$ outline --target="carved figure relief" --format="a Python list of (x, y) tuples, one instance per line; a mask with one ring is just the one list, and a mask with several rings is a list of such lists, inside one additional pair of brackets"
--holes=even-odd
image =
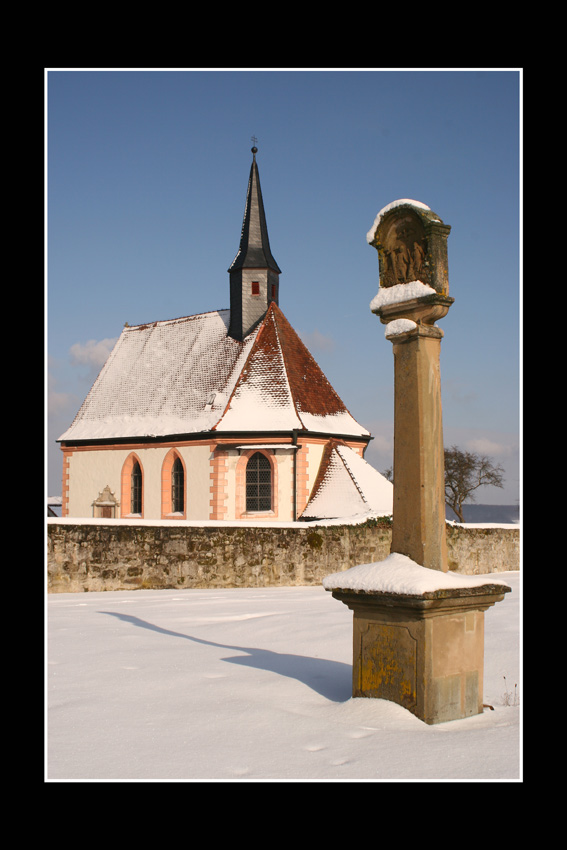
[(411, 213), (404, 212), (401, 216), (397, 216), (384, 223), (384, 229), (380, 239), (381, 245), (380, 253), (381, 259), (381, 285), (387, 287), (418, 280), (424, 283), (428, 283), (428, 273), (426, 260), (427, 246), (423, 225), (417, 216)]

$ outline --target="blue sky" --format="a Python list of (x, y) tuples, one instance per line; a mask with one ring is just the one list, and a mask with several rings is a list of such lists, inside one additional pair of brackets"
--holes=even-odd
[(368, 307), (378, 288), (378, 254), (365, 240), (379, 210), (396, 199), (409, 198), (428, 204), (452, 230), (448, 241), (450, 294), (456, 301), (440, 324), (445, 334), (441, 348), (444, 442), (487, 454), (505, 468), (505, 489), (482, 488), (476, 502), (514, 504), (519, 500), (520, 388), (521, 72), (517, 70), (149, 70), (47, 70), (46, 75), (47, 252), (46, 285), (48, 358), (47, 495), (61, 495), (62, 456), (55, 439), (68, 427), (126, 321), (131, 325), (229, 307), (228, 268), (238, 249), (251, 156), (251, 136), (257, 136), (258, 163), (272, 251), (280, 269), (280, 307), (304, 340), (350, 411), (374, 436), (366, 456), (381, 472), (391, 465), (393, 432), (393, 353), (379, 320)]

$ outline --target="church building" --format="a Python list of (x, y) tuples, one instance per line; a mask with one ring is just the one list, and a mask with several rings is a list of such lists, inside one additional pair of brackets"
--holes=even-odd
[(392, 511), (392, 485), (362, 458), (372, 435), (353, 418), (279, 307), (280, 269), (271, 253), (254, 146), (239, 250), (228, 271), (231, 308), (125, 328), (70, 427), (58, 438), (63, 452), (62, 516), (75, 518), (98, 517), (162, 520), (284, 522), (296, 520), (388, 514)]

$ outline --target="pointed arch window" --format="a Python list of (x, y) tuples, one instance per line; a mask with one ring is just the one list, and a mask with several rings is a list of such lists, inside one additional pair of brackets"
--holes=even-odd
[(136, 459), (133, 464), (131, 474), (130, 507), (130, 513), (135, 514), (142, 514), (142, 471), (139, 463)]
[(184, 513), (184, 492), (185, 486), (183, 464), (177, 455), (172, 467), (171, 480), (171, 500), (172, 512), (177, 513)]
[(246, 469), (246, 511), (253, 512), (270, 511), (272, 508), (272, 474), (271, 465), (267, 457), (263, 454), (259, 452), (255, 452), (248, 461)]
[(126, 459), (123, 465), (121, 475), (121, 493), (120, 504), (121, 516), (126, 516), (135, 515), (143, 517), (144, 509), (144, 474), (142, 462), (136, 454), (132, 453)]
[(161, 513), (162, 519), (171, 518), (186, 518), (187, 502), (186, 492), (187, 474), (184, 461), (176, 449), (171, 449), (164, 458), (161, 474)]

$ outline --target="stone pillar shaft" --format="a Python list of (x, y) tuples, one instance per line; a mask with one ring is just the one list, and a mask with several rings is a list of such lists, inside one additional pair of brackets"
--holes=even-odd
[(440, 373), (440, 344), (443, 333), (438, 327), (419, 325), (410, 332), (389, 337), (393, 343), (395, 380), (394, 429), (394, 490), (392, 551), (406, 556), (422, 566), (446, 572), (448, 568), (445, 522), (444, 467)]

